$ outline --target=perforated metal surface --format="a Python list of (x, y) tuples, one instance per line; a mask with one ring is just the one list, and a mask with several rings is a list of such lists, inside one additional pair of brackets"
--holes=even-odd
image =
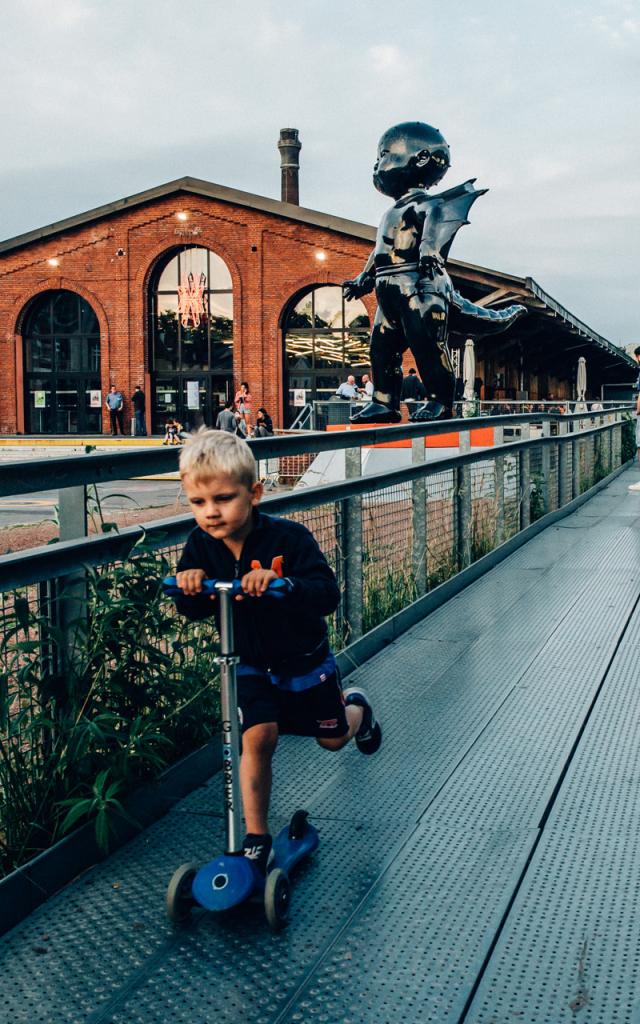
[(285, 738), (276, 757), (273, 824), (277, 828), (297, 806), (308, 806), (321, 835), (320, 849), (295, 878), (291, 926), (281, 935), (270, 932), (260, 907), (247, 907), (224, 918), (201, 914), (184, 930), (167, 923), (163, 903), (167, 881), (178, 863), (205, 860), (222, 845), (220, 778), (194, 793), (147, 832), (43, 906), (0, 942), (0, 1018), (19, 1024), (203, 1024), (214, 1022), (265, 1024), (392, 1024), (405, 1020), (443, 1024), (560, 1024), (563, 1020), (602, 1024), (640, 1021), (637, 853), (640, 843), (637, 754), (640, 714), (637, 658), (640, 641), (640, 575), (634, 524), (640, 505), (626, 489), (638, 475), (625, 474), (599, 496), (596, 514), (579, 513), (535, 539), (349, 677), (369, 690), (384, 727), (384, 745), (378, 756), (364, 759), (354, 747), (333, 755), (300, 738)]
[(640, 926), (638, 922), (638, 850), (640, 843), (640, 803), (638, 799), (638, 737), (640, 733), (640, 698), (637, 651), (630, 646), (619, 650), (513, 909), (467, 1019), (470, 1024), (496, 1024), (516, 1019), (545, 1024), (579, 1021), (583, 1024), (638, 1024), (640, 1005)]

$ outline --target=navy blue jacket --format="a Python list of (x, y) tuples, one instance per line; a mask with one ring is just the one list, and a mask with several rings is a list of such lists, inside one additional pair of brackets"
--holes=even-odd
[[(223, 541), (212, 538), (198, 527), (191, 531), (176, 570), (203, 568), (207, 578), (225, 580), (240, 578), (252, 568), (252, 562), (259, 562), (262, 568), (282, 567), (278, 574), (290, 579), (293, 587), (291, 594), (279, 601), (265, 596), (234, 602), (235, 648), (243, 663), (292, 675), (301, 674), (322, 661), (327, 653), (327, 629), (324, 617), (336, 611), (340, 595), (335, 577), (312, 534), (301, 524), (261, 513), (255, 510), (252, 530), (245, 541), (240, 559), (237, 563)], [(191, 619), (198, 620), (217, 614), (218, 602), (207, 597), (176, 597), (177, 610)]]

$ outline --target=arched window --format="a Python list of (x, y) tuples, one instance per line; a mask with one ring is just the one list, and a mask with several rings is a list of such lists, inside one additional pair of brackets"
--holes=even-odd
[(340, 286), (316, 286), (292, 303), (283, 321), (285, 361), (285, 423), (290, 424), (298, 413), (303, 390), (305, 402), (329, 400), (341, 382), (351, 373), (359, 377), (369, 370), (369, 318), (364, 304), (359, 300), (345, 301)]
[(153, 430), (159, 432), (170, 414), (192, 429), (202, 424), (213, 425), (219, 408), (231, 387), (233, 362), (233, 300), (231, 276), (225, 262), (209, 249), (192, 246), (171, 250), (159, 264), (151, 280), (150, 304), (150, 357), (153, 398)]
[(34, 300), (26, 314), (22, 330), (25, 367), (26, 433), (99, 433), (102, 427), (102, 403), (100, 375), (100, 334), (96, 314), (87, 301), (74, 292), (66, 290), (51, 290), (43, 293)]

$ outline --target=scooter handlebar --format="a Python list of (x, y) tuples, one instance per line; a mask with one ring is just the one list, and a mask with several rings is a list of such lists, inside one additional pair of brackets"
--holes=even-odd
[[(265, 596), (281, 599), (291, 593), (292, 585), (290, 580), (283, 578), (279, 578), (270, 582), (265, 592)], [(163, 581), (163, 590), (165, 595), (173, 597), (180, 596), (187, 596), (177, 584), (175, 576), (168, 576)], [(217, 594), (216, 583), (224, 582), (213, 579), (203, 579), (202, 584), (202, 593), (195, 596), (209, 596)], [(231, 581), (231, 596), (236, 596), (244, 593), (239, 578)]]

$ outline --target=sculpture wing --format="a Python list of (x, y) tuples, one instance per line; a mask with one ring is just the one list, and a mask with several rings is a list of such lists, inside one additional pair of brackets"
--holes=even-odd
[(455, 236), (460, 227), (469, 223), (468, 214), (471, 207), (477, 198), (486, 193), (487, 189), (475, 190), (474, 185), (476, 179), (469, 180), (432, 198), (440, 207), (440, 215), (437, 219), (436, 234), (436, 250), (446, 259)]

